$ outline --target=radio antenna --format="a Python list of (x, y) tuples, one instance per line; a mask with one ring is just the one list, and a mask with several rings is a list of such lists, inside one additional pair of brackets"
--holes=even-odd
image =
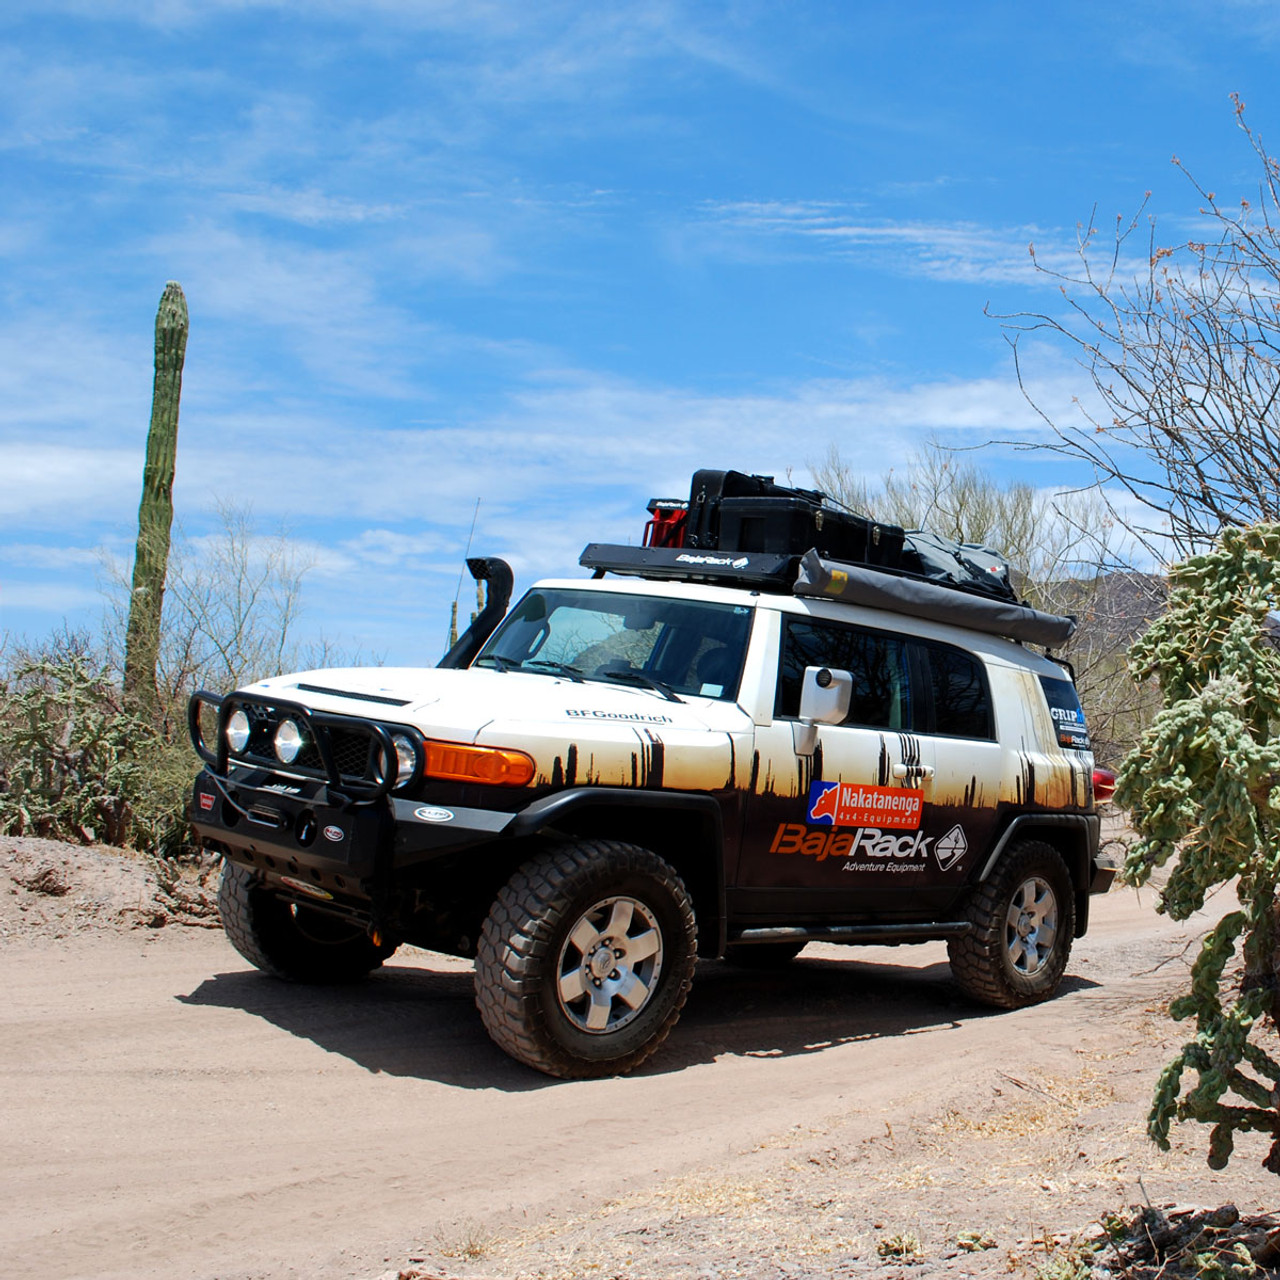
[(452, 647), (457, 639), (457, 620), (458, 602), (464, 575), (466, 571), (466, 561), (469, 556), (476, 526), (481, 499), (477, 497), (463, 560), (463, 565), (460, 571), (454, 598), (451, 608), (451, 616), (448, 647)]

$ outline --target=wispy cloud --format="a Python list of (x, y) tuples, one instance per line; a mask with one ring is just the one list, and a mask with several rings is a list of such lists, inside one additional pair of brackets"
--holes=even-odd
[(815, 255), (860, 262), (886, 271), (923, 276), (942, 282), (1035, 284), (1038, 276), (1028, 248), (1034, 242), (1040, 262), (1054, 268), (1069, 267), (1074, 258), (1074, 247), (1065, 243), (1063, 233), (1033, 226), (995, 228), (976, 223), (902, 220), (869, 216), (867, 206), (808, 201), (784, 202), (715, 202), (705, 207), (702, 222), (716, 234), (704, 244), (720, 243), (722, 251), (772, 252), (781, 256)]
[(405, 216), (405, 207), (391, 204), (372, 204), (351, 199), (328, 195), (316, 189), (296, 190), (271, 188), (257, 192), (230, 192), (223, 197), (223, 203), (229, 209), (261, 214), (309, 226), (319, 226), (391, 220)]

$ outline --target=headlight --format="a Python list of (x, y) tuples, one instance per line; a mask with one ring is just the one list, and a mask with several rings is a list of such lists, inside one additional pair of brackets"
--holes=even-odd
[(396, 787), (403, 786), (413, 778), (417, 767), (417, 754), (413, 742), (406, 736), (402, 734), (396, 734), (391, 737), (396, 751), (397, 761)]
[(243, 752), (249, 742), (251, 734), (251, 725), (248, 717), (243, 710), (236, 710), (228, 719), (225, 732), (228, 745), (233, 752), (238, 753)]
[(290, 764), (295, 761), (305, 743), (302, 733), (296, 722), (290, 719), (285, 719), (279, 724), (274, 737), (274, 749), (277, 757), (283, 764)]

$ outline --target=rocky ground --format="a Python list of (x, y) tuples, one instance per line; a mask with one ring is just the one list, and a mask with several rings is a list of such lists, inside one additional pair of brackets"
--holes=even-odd
[(114, 848), (78, 846), (40, 838), (0, 836), (0, 940), (38, 936), (59, 940), (87, 930), (156, 929), (176, 924), (219, 928), (216, 909), (217, 867), (211, 860), (201, 865), (169, 863)]

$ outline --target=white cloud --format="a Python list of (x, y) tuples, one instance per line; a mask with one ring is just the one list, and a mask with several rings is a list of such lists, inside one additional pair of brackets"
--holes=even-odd
[[(1035, 263), (1055, 272), (1079, 269), (1073, 232), (1028, 226), (996, 228), (970, 222), (907, 221), (867, 216), (866, 207), (814, 201), (781, 202), (720, 202), (706, 205), (701, 236), (696, 225), (688, 233), (706, 254), (791, 257), (814, 254), (867, 262), (882, 269), (918, 275), (946, 282), (1046, 284)], [(1036, 261), (1028, 250), (1035, 244)]]
[(25, 544), (0, 544), (0, 562), (15, 564), (28, 569), (61, 571), (70, 570), (96, 569), (103, 566), (105, 557), (109, 554), (105, 547), (61, 546), (29, 543)]
[[(31, 310), (0, 328), (0, 343), (6, 354), (0, 365), (0, 437), (18, 435), (29, 441), (56, 425), (115, 440), (124, 425), (140, 423), (143, 437), (148, 420), (153, 342), (151, 323), (155, 313), (139, 308), (138, 314), (111, 322), (88, 316), (58, 316), (42, 310)], [(13, 480), (0, 471), (0, 487)], [(152, 308), (160, 300), (158, 288)]]
[(404, 207), (391, 204), (371, 204), (347, 198), (331, 196), (314, 188), (295, 190), (273, 187), (257, 192), (229, 193), (222, 198), (228, 208), (263, 214), (285, 220), (313, 226), (392, 220), (404, 216)]
[(7, 626), (7, 611), (18, 609), (66, 615), (79, 610), (102, 606), (102, 598), (98, 592), (81, 584), (68, 582), (50, 582), (10, 581), (0, 578), (0, 617)]
[(141, 489), (141, 455), (128, 450), (96, 448), (79, 440), (62, 444), (29, 444), (17, 442), (0, 442), (0, 521), (8, 525), (24, 523), (52, 525), (68, 529), (81, 529), (95, 520), (118, 519), (129, 505), (136, 508)]

